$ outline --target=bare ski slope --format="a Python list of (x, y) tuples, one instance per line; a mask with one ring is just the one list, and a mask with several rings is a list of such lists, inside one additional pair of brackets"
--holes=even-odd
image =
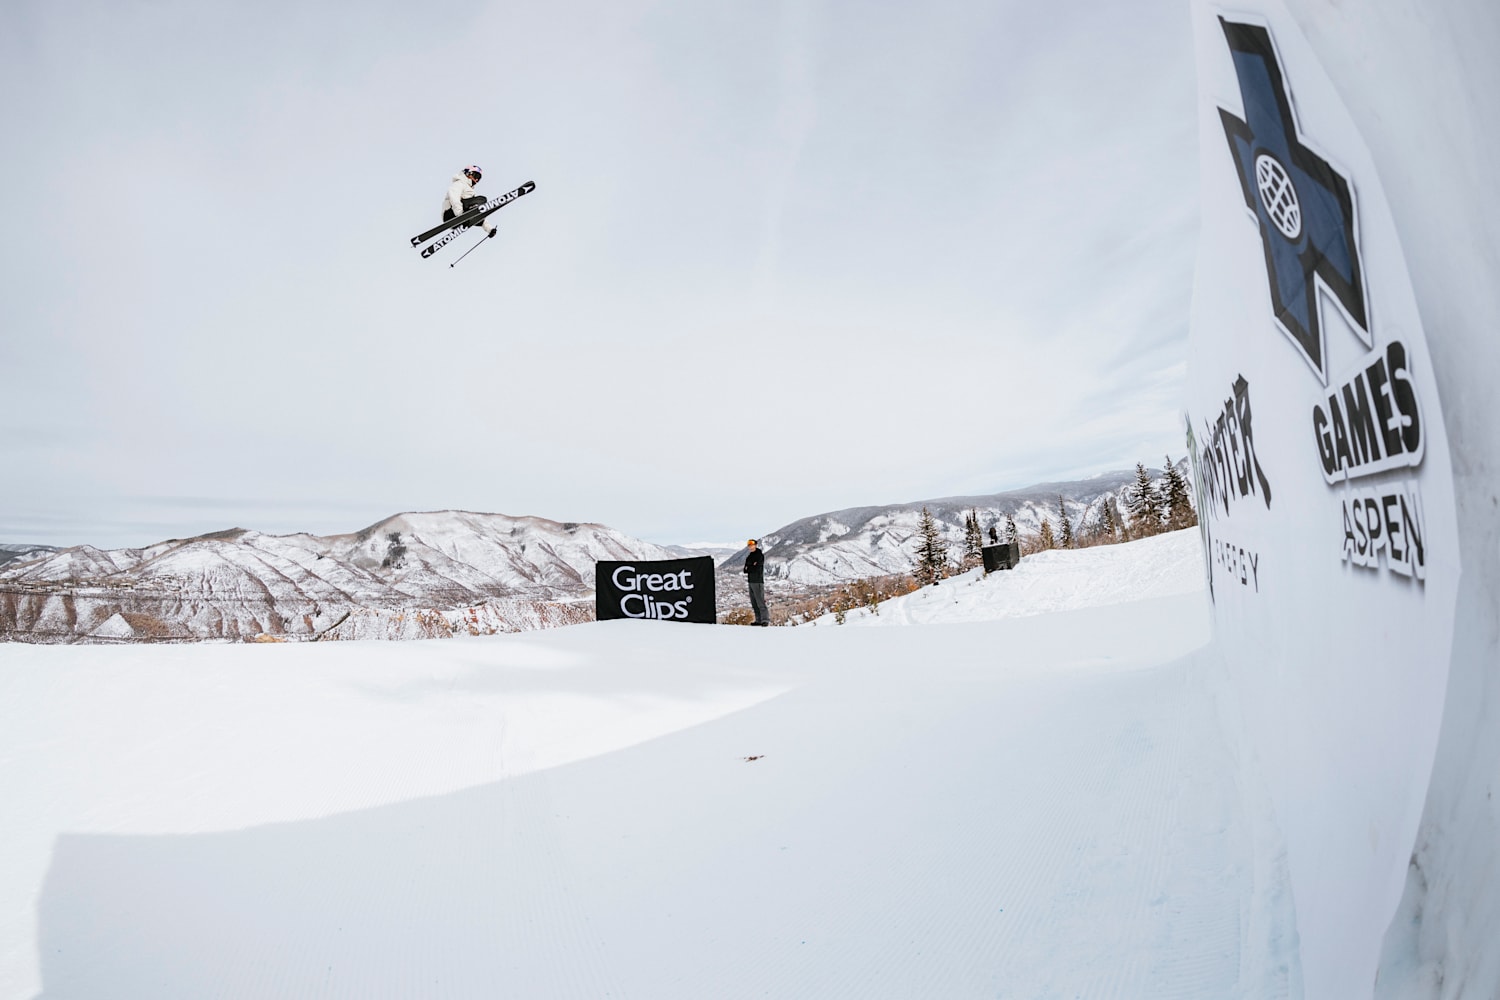
[[(1218, 726), (1205, 593), (1187, 575), (1178, 594), (1063, 611), (1039, 584), (1049, 614), (913, 628), (750, 629), (626, 621), (441, 643), (0, 648), (0, 997), (752, 997), (1234, 997), (1296, 995), (1295, 935), (1273, 828), (1253, 789), (1238, 788), (1233, 748)], [(1164, 562), (1198, 550), (1194, 531), (1160, 544), (1062, 554), (1117, 567), (1121, 550)]]

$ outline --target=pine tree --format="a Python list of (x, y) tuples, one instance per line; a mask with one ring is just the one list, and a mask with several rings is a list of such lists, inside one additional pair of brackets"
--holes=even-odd
[(1110, 542), (1115, 542), (1117, 535), (1117, 527), (1113, 511), (1114, 505), (1111, 497), (1106, 496), (1101, 503), (1101, 513), (1098, 525), (1099, 534)]
[(1133, 536), (1138, 538), (1156, 534), (1161, 530), (1161, 518), (1158, 495), (1142, 462), (1138, 463), (1135, 483), (1131, 487), (1127, 487), (1127, 508), (1130, 514), (1130, 531)]
[(1059, 515), (1061, 526), (1058, 538), (1059, 545), (1064, 548), (1074, 548), (1074, 537), (1071, 525), (1067, 515), (1063, 497), (1059, 494), (1057, 498)]
[(1166, 467), (1164, 491), (1165, 518), (1169, 531), (1197, 525), (1197, 517), (1192, 508), (1186, 479), (1171, 462), (1170, 456), (1166, 456)]
[(1007, 514), (1007, 526), (1006, 530), (1007, 534), (1005, 541), (1009, 543), (1019, 542), (1019, 535), (1017, 527), (1012, 514)]
[(916, 575), (919, 582), (936, 584), (946, 563), (946, 544), (942, 539), (939, 529), (928, 508), (924, 505), (919, 530), (919, 544), (916, 563)]
[(1052, 528), (1050, 523), (1044, 515), (1041, 519), (1041, 528), (1039, 542), (1039, 548), (1043, 550), (1049, 550), (1055, 548), (1055, 541)]
[(980, 565), (983, 560), (983, 535), (976, 509), (972, 509), (965, 517), (965, 533), (964, 564), (967, 569)]

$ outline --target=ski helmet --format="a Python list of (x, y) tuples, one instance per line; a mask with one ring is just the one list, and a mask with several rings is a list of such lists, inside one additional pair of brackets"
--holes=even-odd
[(462, 172), (474, 182), (480, 181), (482, 177), (482, 171), (480, 167), (476, 165), (469, 165), (464, 168)]

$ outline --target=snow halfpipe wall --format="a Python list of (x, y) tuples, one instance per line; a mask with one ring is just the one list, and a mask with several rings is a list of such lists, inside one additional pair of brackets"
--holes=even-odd
[(1499, 145), (1500, 79), (1492, 55), (1500, 41), (1500, 13), (1482, 0), (1433, 5), (1387, 0), (1355, 5), (1253, 0), (1233, 7), (1194, 3), (1199, 102), (1202, 231), (1193, 305), (1187, 421), (1214, 604), (1216, 642), (1242, 726), (1243, 765), (1269, 790), (1285, 845), (1300, 942), (1302, 990), (1309, 997), (1497, 995), (1500, 965), (1489, 943), (1500, 937), (1500, 895), (1494, 861), (1500, 828), (1490, 790), (1500, 757), (1499, 533), (1496, 528), (1500, 449), (1492, 383), (1500, 369), (1499, 196), (1491, 179)]

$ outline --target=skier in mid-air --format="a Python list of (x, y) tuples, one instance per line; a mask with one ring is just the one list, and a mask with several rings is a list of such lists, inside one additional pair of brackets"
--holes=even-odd
[[(475, 194), (474, 187), (482, 178), (481, 168), (476, 165), (468, 165), (453, 177), (452, 183), (443, 201), (444, 211), (441, 221), (447, 222), (466, 211), (483, 204), (485, 199)], [(496, 222), (487, 216), (481, 220), (480, 224), (490, 238), (494, 237), (496, 232)]]
[(469, 165), (455, 174), (443, 202), (442, 221), (431, 228), (412, 237), (409, 244), (413, 247), (421, 247), (421, 258), (430, 258), (464, 231), (477, 224), (484, 230), (486, 236), (457, 259), (460, 260), (475, 248), (496, 235), (496, 222), (489, 216), (496, 210), (534, 190), (536, 185), (529, 180), (513, 190), (486, 199), (475, 194), (474, 187), (481, 180), (482, 172), (478, 165)]

